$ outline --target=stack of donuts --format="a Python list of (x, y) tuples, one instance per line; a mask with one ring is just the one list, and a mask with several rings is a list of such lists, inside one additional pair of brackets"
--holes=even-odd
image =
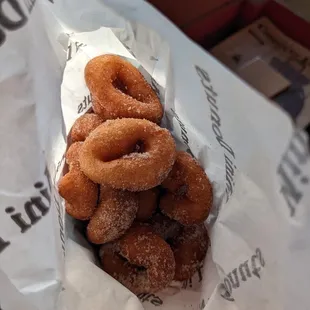
[(209, 239), (204, 223), (211, 209), (213, 196), (210, 181), (198, 162), (187, 153), (176, 150), (175, 142), (169, 131), (159, 126), (163, 113), (162, 105), (151, 87), (137, 69), (121, 57), (113, 55), (101, 55), (89, 61), (85, 69), (85, 80), (92, 97), (92, 110), (77, 119), (71, 129), (68, 139), (68, 148), (65, 156), (68, 171), (60, 180), (58, 186), (60, 195), (64, 198), (66, 211), (73, 218), (87, 222), (86, 236), (91, 243), (100, 245), (100, 258), (103, 270), (136, 294), (156, 292), (165, 288), (174, 280), (181, 281), (189, 279), (197, 270), (206, 255)]

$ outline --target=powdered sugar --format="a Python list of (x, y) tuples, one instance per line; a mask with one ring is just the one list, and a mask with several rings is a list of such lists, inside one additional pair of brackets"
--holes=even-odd
[(94, 243), (100, 244), (114, 240), (122, 236), (131, 225), (136, 215), (138, 208), (138, 200), (135, 194), (130, 192), (111, 189), (101, 186), (100, 203), (95, 213), (88, 224), (87, 231), (89, 240)]
[(151, 155), (150, 153), (146, 152), (141, 153), (137, 152), (134, 152), (123, 156), (122, 159), (135, 159), (139, 158), (140, 159), (149, 159)]

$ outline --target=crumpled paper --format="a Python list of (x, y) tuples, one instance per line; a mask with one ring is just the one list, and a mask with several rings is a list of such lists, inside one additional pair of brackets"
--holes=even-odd
[[(309, 268), (310, 241), (308, 237), (310, 230), (309, 185), (310, 171), (308, 141), (304, 132), (295, 130), (289, 117), (240, 80), (199, 47), (188, 39), (164, 17), (144, 1), (134, 0), (93, 1), (71, 0), (47, 1), (27, 1), (7, 0), (0, 17), (2, 45), (1, 52), (0, 96), (5, 105), (1, 116), (2, 154), (0, 253), (0, 281), (1, 285), (0, 300), (1, 309), (19, 309), (21, 304), (27, 309), (145, 309), (247, 309), (308, 309), (307, 289), (310, 285)], [(83, 80), (83, 69), (90, 58), (103, 53), (115, 53), (132, 61), (141, 71), (157, 93), (166, 110), (163, 125), (171, 131), (178, 143), (178, 147), (187, 151), (197, 158), (211, 179), (215, 195), (214, 207), (207, 223), (212, 243), (203, 267), (191, 280), (184, 283), (174, 283), (163, 292), (136, 297), (100, 269), (95, 256), (80, 231), (78, 224), (65, 216), (62, 201), (57, 192), (57, 182), (61, 176), (67, 135), (74, 120), (91, 106), (91, 98)]]

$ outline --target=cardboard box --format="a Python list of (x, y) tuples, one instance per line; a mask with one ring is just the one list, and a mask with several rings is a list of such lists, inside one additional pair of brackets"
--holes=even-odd
[(290, 82), (270, 66), (266, 62), (259, 58), (257, 58), (241, 67), (237, 69), (236, 73), (243, 79), (249, 83), (252, 86), (269, 98), (271, 98), (278, 94), (290, 86)]
[(295, 119), (298, 126), (305, 127), (310, 121), (310, 51), (291, 39), (274, 26), (265, 16), (222, 42), (212, 49), (212, 54), (249, 83), (268, 97), (271, 98), (283, 108)]

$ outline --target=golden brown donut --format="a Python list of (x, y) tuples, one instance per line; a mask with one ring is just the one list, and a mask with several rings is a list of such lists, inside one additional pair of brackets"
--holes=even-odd
[(152, 293), (161, 290), (168, 286), (174, 277), (175, 267), (175, 260), (170, 246), (160, 237), (152, 232), (152, 230), (144, 225), (131, 228), (117, 243), (105, 245), (101, 247), (100, 254), (102, 265), (104, 270), (113, 277), (120, 282), (135, 294), (146, 293)]
[(208, 217), (212, 204), (213, 198), (212, 187), (208, 178), (204, 171), (195, 159), (185, 152), (177, 152), (177, 155), (175, 163), (171, 171), (162, 184), (165, 189), (167, 189), (167, 193), (163, 195), (160, 201), (160, 207), (163, 213), (185, 225), (189, 225), (202, 223)]
[(88, 220), (93, 214), (95, 210), (97, 205), (98, 193), (98, 185), (93, 182), (87, 178), (81, 170), (78, 162), (81, 143), (75, 143), (71, 145), (66, 154), (66, 160), (69, 167), (69, 172), (64, 176), (63, 176), (58, 184), (58, 189), (59, 193), (66, 201), (65, 205), (67, 213), (73, 217), (80, 220)]
[(71, 144), (71, 145), (68, 149), (65, 155), (66, 162), (69, 167), (69, 171), (70, 170), (72, 166), (79, 166), (79, 156), (80, 152), (83, 142), (78, 142)]
[[(105, 184), (114, 188), (132, 191), (141, 191), (150, 189), (160, 184), (166, 178), (174, 163), (176, 154), (175, 143), (169, 131), (147, 120), (127, 118), (129, 119), (123, 119), (109, 120), (97, 127), (86, 139), (81, 148), (80, 155), (80, 163), (82, 171), (93, 181), (100, 184)], [(140, 152), (135, 152), (138, 144), (140, 148)]]
[(164, 239), (171, 247), (174, 254), (176, 265), (174, 280), (179, 281), (187, 280), (193, 276), (200, 266), (204, 259), (207, 251), (209, 240), (206, 228), (205, 228), (204, 224), (189, 226), (184, 226), (177, 222), (157, 212), (148, 222), (153, 231)]
[(147, 119), (158, 124), (161, 120), (163, 115), (163, 109), (161, 104), (154, 91), (144, 78), (137, 68), (119, 56), (113, 55), (101, 55), (90, 60), (85, 67), (85, 81), (91, 93), (93, 106), (93, 110), (104, 119), (129, 118), (134, 118)]
[(136, 194), (128, 191), (117, 190), (104, 186), (100, 186), (100, 201), (97, 209), (91, 218), (87, 227), (87, 236), (89, 241), (96, 244), (103, 244), (114, 240), (120, 237), (129, 229), (135, 218), (138, 208), (138, 198)]
[(208, 247), (209, 241), (208, 234), (204, 224), (199, 224), (201, 225), (185, 226), (183, 228), (181, 234), (174, 238), (170, 244), (173, 251), (176, 264), (174, 280), (179, 281), (187, 280), (192, 277), (199, 267), (203, 261), (206, 255)]
[(138, 194), (139, 206), (136, 218), (137, 221), (145, 221), (149, 219), (157, 208), (157, 204), (159, 195), (159, 189), (157, 188), (152, 188), (152, 189), (145, 191), (143, 191), (136, 194)]
[(78, 118), (74, 123), (71, 129), (71, 134), (70, 132), (72, 142), (83, 141), (84, 141), (89, 134), (97, 127), (105, 121), (100, 116), (93, 113), (86, 113)]

